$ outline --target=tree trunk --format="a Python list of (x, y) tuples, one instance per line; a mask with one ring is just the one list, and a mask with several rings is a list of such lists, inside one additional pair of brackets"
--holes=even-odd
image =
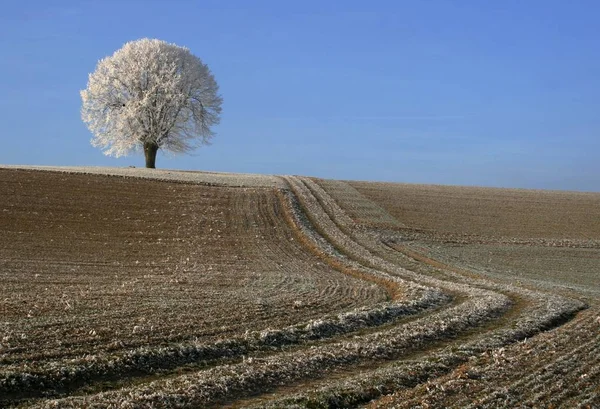
[(157, 144), (153, 142), (145, 142), (144, 145), (144, 151), (146, 164), (146, 168), (155, 168), (156, 155), (159, 148)]

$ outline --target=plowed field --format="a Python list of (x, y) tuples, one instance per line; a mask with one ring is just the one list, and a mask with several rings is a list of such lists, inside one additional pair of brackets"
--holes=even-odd
[(435, 187), (320, 180), (310, 178), (93, 168), (28, 169), (2, 168), (0, 174), (0, 407), (161, 407), (316, 407), (599, 407), (600, 359), (598, 352), (600, 325), (600, 194)]

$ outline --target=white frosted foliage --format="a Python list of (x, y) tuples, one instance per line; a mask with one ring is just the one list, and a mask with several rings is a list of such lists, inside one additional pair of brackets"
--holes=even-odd
[(213, 134), (211, 127), (219, 123), (222, 99), (218, 93), (218, 86), (209, 68), (186, 48), (155, 39), (142, 39), (127, 43), (112, 55), (99, 61), (95, 71), (89, 75), (87, 88), (81, 91), (82, 103), (82, 118), (94, 136), (91, 141), (93, 146), (101, 148), (106, 155), (119, 157), (141, 148), (146, 144), (151, 144), (161, 149), (176, 153), (186, 152), (209, 142)]

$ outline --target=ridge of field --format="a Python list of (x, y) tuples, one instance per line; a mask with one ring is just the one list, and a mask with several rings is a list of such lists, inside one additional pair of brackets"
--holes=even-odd
[(154, 169), (130, 167), (100, 167), (88, 166), (84, 167), (76, 166), (46, 166), (24, 165), (0, 165), (0, 169), (42, 170), (56, 172), (97, 175), (103, 175), (118, 176), (132, 178), (139, 178), (175, 182), (194, 183), (212, 186), (245, 187), (262, 187), (283, 188), (286, 186), (278, 176), (270, 175), (218, 172), (190, 171), (162, 169)]
[[(65, 168), (42, 171), (9, 169), (0, 172), (20, 172), (38, 181), (73, 183), (64, 193), (103, 192), (79, 200), (95, 202), (100, 218), (84, 212), (37, 211), (53, 200), (50, 185), (44, 195), (23, 197), (19, 206), (31, 207), (20, 223), (3, 213), (8, 230), (42, 232), (31, 258), (55, 253), (50, 250), (80, 245), (94, 262), (76, 259), (71, 262), (99, 282), (110, 277), (103, 268), (132, 270), (140, 291), (132, 294), (135, 303), (118, 311), (134, 318), (165, 314), (158, 306), (178, 298), (177, 308), (153, 339), (154, 325), (137, 324), (124, 344), (108, 346), (103, 338), (91, 343), (97, 332), (67, 334), (85, 343), (57, 346), (53, 353), (27, 355), (28, 346), (9, 350), (0, 375), (0, 394), (7, 392), (2, 403), (43, 408), (166, 407), (280, 407), (347, 408), (370, 404), (379, 407), (413, 407), (428, 403), (434, 406), (515, 407), (515, 402), (527, 401), (530, 406), (593, 407), (598, 403), (598, 354), (584, 355), (597, 342), (598, 299), (589, 275), (576, 285), (567, 286), (568, 281), (548, 284), (545, 275), (532, 272), (538, 281), (523, 282), (497, 269), (455, 258), (448, 248), (471, 245), (502, 246), (508, 244), (530, 248), (596, 251), (595, 237), (538, 235), (513, 237), (490, 234), (480, 219), (479, 232), (430, 228), (400, 219), (385, 202), (396, 188), (369, 197), (349, 182), (287, 176), (283, 177), (133, 169)], [(126, 197), (134, 213), (137, 253), (122, 249), (119, 240), (98, 252), (107, 240), (96, 240), (106, 226), (104, 218), (116, 198), (108, 193), (110, 185)], [(22, 301), (32, 296), (31, 273), (45, 264), (16, 264), (5, 276), (14, 275)], [(31, 323), (46, 330), (54, 328), (56, 315), (9, 318), (3, 325)], [(112, 258), (137, 256), (147, 262), (139, 272), (128, 263), (108, 266), (97, 261), (107, 255)], [(81, 243), (55, 231), (55, 215), (83, 233)], [(198, 338), (193, 322), (213, 314), (221, 324)], [(14, 261), (20, 244), (38, 240), (20, 233), (6, 240)], [(563, 371), (572, 371), (571, 383), (552, 393), (542, 385), (553, 383)], [(63, 328), (77, 328), (79, 311), (84, 319), (103, 316), (75, 310)], [(452, 393), (455, 384), (463, 383), (477, 401)], [(129, 226), (131, 214), (114, 211), (120, 228)], [(83, 298), (74, 303), (67, 297), (64, 315), (88, 301)], [(250, 271), (262, 273), (263, 280), (237, 282)], [(173, 293), (167, 273), (184, 275)], [(520, 362), (532, 375), (517, 377), (519, 370), (506, 362)], [(251, 309), (247, 300), (259, 293), (260, 309)], [(538, 353), (549, 361), (547, 365), (524, 356)], [(570, 336), (575, 337), (573, 353), (565, 349)], [(17, 178), (5, 176), (6, 186), (15, 187)], [(169, 328), (178, 328), (183, 337), (170, 337)], [(112, 293), (104, 291), (95, 298), (106, 301)], [(462, 215), (444, 226), (460, 226)], [(435, 212), (442, 200), (421, 211)], [(205, 305), (197, 299), (212, 296), (216, 299)], [(54, 283), (57, 290), (66, 286), (65, 281)], [(541, 346), (554, 344), (555, 354)], [(56, 256), (71, 257), (64, 248)], [(118, 178), (88, 174), (92, 172), (122, 177)], [(404, 191), (395, 201), (408, 200)], [(24, 314), (15, 301), (10, 307)], [(28, 343), (10, 336), (7, 341)], [(530, 338), (530, 348), (519, 348)], [(57, 273), (65, 271), (49, 262)]]

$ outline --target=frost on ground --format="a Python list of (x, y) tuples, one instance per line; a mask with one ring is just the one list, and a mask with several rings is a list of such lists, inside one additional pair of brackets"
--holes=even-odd
[[(513, 246), (568, 242), (576, 252), (585, 246), (588, 266), (597, 267), (594, 243), (600, 234), (575, 216), (564, 241), (554, 218), (545, 229), (537, 224), (501, 227), (502, 237), (485, 230), (485, 214), (495, 214), (509, 224), (522, 221), (532, 205), (540, 218), (551, 216), (552, 200), (588, 211), (598, 196), (540, 196), (541, 203), (532, 203), (530, 193), (508, 192), (520, 215), (504, 215), (502, 206), (477, 210), (477, 224), (461, 231), (464, 215), (455, 208), (457, 194), (473, 207), (470, 191), (395, 185), (332, 181), (309, 178), (151, 170), (132, 168), (10, 168), (0, 169), (0, 184), (8, 194), (0, 198), (0, 223), (5, 233), (0, 258), (4, 320), (0, 324), (0, 405), (43, 407), (360, 407), (514, 407), (520, 401), (530, 406), (591, 407), (598, 406), (598, 290), (584, 280), (571, 287), (548, 285), (539, 269), (527, 270), (541, 282), (518, 280), (504, 271), (482, 265), (476, 245), (494, 252), (514, 234)], [(489, 206), (507, 192), (482, 191), (481, 206)], [(550, 389), (560, 375), (570, 380)], [(465, 247), (473, 257), (455, 257)], [(515, 265), (527, 269), (526, 259)]]
[(106, 175), (128, 177), (143, 178), (156, 180), (202, 184), (206, 185), (240, 187), (284, 187), (283, 183), (279, 177), (272, 175), (244, 174), (238, 173), (183, 171), (163, 169), (153, 169), (129, 167), (120, 168), (112, 167), (86, 167), (64, 166), (36, 166), (14, 165), (0, 165), (0, 169), (15, 169), (44, 170), (56, 172), (71, 173), (80, 173), (94, 175)]

